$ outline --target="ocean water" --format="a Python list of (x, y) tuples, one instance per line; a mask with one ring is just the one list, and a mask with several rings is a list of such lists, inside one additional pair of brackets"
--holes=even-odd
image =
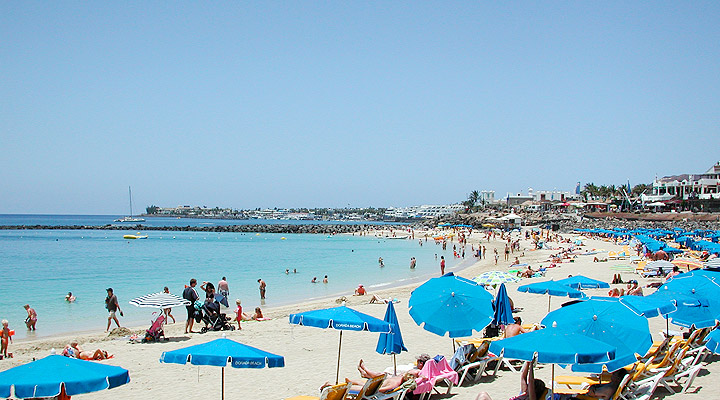
[[(445, 252), (431, 240), (419, 245), (418, 240), (404, 240), (342, 235), (223, 233), (148, 231), (149, 238), (142, 240), (125, 240), (122, 235), (136, 231), (74, 230), (0, 230), (0, 318), (9, 320), (11, 329), (16, 329), (18, 339), (81, 331), (104, 331), (108, 315), (103, 305), (107, 287), (113, 287), (125, 316), (120, 322), (125, 326), (149, 324), (153, 310), (129, 305), (128, 301), (135, 297), (159, 291), (167, 285), (171, 292), (180, 295), (190, 278), (216, 283), (224, 275), (229, 280), (231, 304), (238, 297), (247, 311), (259, 306), (275, 306), (316, 298), (349, 294), (360, 282), (371, 290), (393, 284), (424, 280), (439, 274), (439, 257), (445, 255), (450, 271), (459, 264), (452, 256), (452, 245)], [(38, 312), (37, 333), (27, 333), (24, 324), (26, 302)], [(267, 281), (267, 301), (260, 303), (257, 278)], [(63, 300), (69, 290), (78, 297), (72, 305)], [(329, 275), (329, 284), (309, 283), (315, 275), (321, 282), (324, 275)], [(185, 318), (185, 309), (177, 309), (172, 313), (182, 322)], [(412, 256), (417, 258), (417, 269), (409, 270), (409, 263)], [(384, 258), (384, 269), (378, 266), (378, 257)], [(297, 269), (297, 273), (285, 274), (285, 269)]]

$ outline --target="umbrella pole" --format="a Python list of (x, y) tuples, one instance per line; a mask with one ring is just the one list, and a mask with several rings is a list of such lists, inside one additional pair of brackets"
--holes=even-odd
[(221, 400), (224, 400), (224, 396), (225, 378), (224, 380), (225, 376), (224, 371), (225, 371), (225, 367), (222, 367), (221, 370), (221, 375), (222, 389)]
[(555, 364), (553, 363), (551, 367), (551, 387), (550, 398), (553, 399), (554, 397), (554, 375), (555, 377), (554, 368)]
[(396, 354), (393, 354), (393, 361), (394, 371), (394, 375), (397, 375), (396, 357)]
[(338, 357), (336, 375), (336, 386), (339, 382), (339, 377), (340, 357), (341, 352), (342, 334), (343, 330), (340, 330), (339, 344), (338, 349)]
[(552, 295), (548, 295), (548, 312), (550, 312), (551, 296)]

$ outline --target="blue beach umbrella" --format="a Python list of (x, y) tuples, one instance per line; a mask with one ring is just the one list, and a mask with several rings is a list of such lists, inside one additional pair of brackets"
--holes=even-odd
[(554, 364), (561, 364), (565, 365), (570, 364), (607, 362), (615, 358), (615, 347), (603, 342), (581, 334), (554, 327), (550, 327), (504, 339), (491, 342), (488, 350), (495, 354), (502, 353), (504, 357), (530, 361), (537, 357), (538, 362), (552, 364), (552, 389), (554, 392)]
[(65, 395), (72, 396), (117, 387), (130, 382), (128, 370), (119, 367), (57, 355), (51, 355), (44, 358), (0, 372), (0, 397), (8, 399), (11, 395), (11, 390), (14, 386), (14, 396), (18, 398), (39, 398), (59, 396), (64, 387)]
[(629, 295), (631, 296), (611, 297), (594, 296), (590, 299), (598, 299), (604, 301), (612, 301), (619, 302), (627, 307), (636, 314), (646, 318), (650, 318), (676, 311), (677, 309), (673, 300), (647, 296), (639, 296)]
[(393, 326), (395, 326), (392, 333), (380, 333), (376, 351), (380, 354), (393, 354), (393, 362), (396, 374), (396, 355), (401, 353), (403, 351), (408, 351), (404, 344), (402, 337), (393, 303), (392, 301), (388, 302), (384, 320)]
[(714, 353), (720, 354), (720, 330), (714, 329), (708, 334), (706, 344), (705, 342), (705, 347)]
[(574, 298), (580, 298), (585, 297), (585, 294), (578, 290), (551, 280), (547, 281), (539, 282), (520, 286), (516, 290), (523, 292), (538, 294), (548, 294), (548, 311), (550, 311), (550, 306), (551, 296), (567, 297)]
[(222, 399), (224, 399), (224, 379), (225, 367), (229, 365), (234, 368), (265, 368), (284, 367), (284, 357), (277, 355), (225, 338), (223, 333), (223, 337), (209, 342), (162, 353), (159, 362), (168, 363), (185, 364), (189, 362), (193, 365), (206, 365), (222, 367)]
[(663, 285), (654, 293), (647, 297), (676, 300), (677, 311), (664, 316), (671, 319), (671, 323), (684, 327), (694, 326), (698, 329), (715, 326), (716, 320), (720, 319), (720, 286), (713, 280), (703, 275), (681, 274)]
[(437, 278), (432, 278), (414, 290), (411, 295), (408, 304), (410, 308), (409, 313), (415, 322), (426, 330), (441, 336), (447, 334), (452, 338), (472, 335), (473, 330), (480, 331), (492, 322), (493, 309), (492, 304), (493, 296), (481, 286), (470, 280), (455, 275), (451, 272)]
[(332, 328), (340, 331), (337, 368), (336, 377), (336, 384), (339, 380), (339, 371), (342, 340), (342, 334), (343, 330), (380, 332), (385, 333), (391, 333), (395, 330), (394, 325), (384, 321), (342, 305), (343, 306), (333, 308), (310, 311), (289, 315), (289, 322), (292, 324), (315, 327), (325, 329)]
[(609, 288), (610, 286), (608, 283), (590, 278), (580, 275), (573, 276), (563, 279), (556, 281), (558, 283), (569, 286), (573, 288), (579, 289), (596, 288)]
[(531, 361), (537, 354), (537, 361), (541, 363), (562, 364), (592, 363), (607, 362), (615, 358), (616, 347), (576, 332), (568, 332), (567, 330), (555, 327), (549, 327), (496, 341), (490, 343), (489, 351), (495, 354), (503, 353), (504, 357), (522, 360)]
[(504, 282), (499, 288), (497, 294), (493, 303), (494, 311), (492, 324), (496, 325), (506, 325), (514, 322), (512, 312), (512, 308), (508, 294)]
[(577, 365), (572, 366), (573, 371), (592, 372), (601, 373), (604, 365), (611, 372), (637, 361), (636, 353), (642, 355), (652, 346), (652, 340), (647, 319), (637, 314), (618, 301), (594, 298), (568, 305), (551, 312), (540, 322), (547, 326), (552, 325), (562, 329), (567, 332), (575, 332), (614, 346), (616, 350), (615, 358), (611, 361)]

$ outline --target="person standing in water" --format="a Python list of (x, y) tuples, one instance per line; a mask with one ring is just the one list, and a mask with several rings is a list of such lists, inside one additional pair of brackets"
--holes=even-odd
[(228, 298), (229, 294), (229, 286), (225, 276), (223, 276), (221, 280), (218, 282), (217, 289), (218, 293), (222, 295), (226, 298)]
[(441, 256), (440, 266), (441, 272), (441, 276), (445, 274), (445, 261), (444, 256)]
[(261, 300), (263, 300), (267, 297), (265, 297), (266, 293), (266, 284), (262, 279), (258, 279), (257, 282), (259, 283), (259, 287), (260, 295)]
[(416, 261), (415, 257), (411, 257), (410, 265), (410, 269), (415, 269), (416, 265)]

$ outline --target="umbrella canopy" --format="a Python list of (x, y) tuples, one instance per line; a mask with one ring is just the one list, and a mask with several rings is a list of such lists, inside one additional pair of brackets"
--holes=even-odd
[(692, 259), (676, 259), (671, 262), (671, 263), (676, 266), (680, 268), (684, 268), (688, 270), (699, 268), (703, 268), (703, 263), (700, 261)]
[(189, 301), (178, 296), (168, 293), (153, 293), (135, 298), (129, 301), (130, 304), (139, 307), (158, 308), (162, 309), (190, 305)]
[(225, 367), (229, 365), (234, 368), (263, 368), (284, 367), (284, 357), (267, 352), (223, 337), (212, 341), (167, 352), (163, 352), (160, 358), (160, 362), (167, 363), (185, 364), (188, 362), (193, 365), (207, 365)]
[(675, 265), (672, 263), (668, 261), (664, 260), (658, 260), (656, 261), (652, 261), (647, 263), (644, 268), (646, 270), (657, 270), (662, 269), (667, 272), (668, 271), (672, 270), (672, 269)]
[(409, 313), (415, 322), (426, 330), (441, 336), (447, 334), (451, 337), (471, 336), (473, 330), (480, 331), (491, 322), (493, 313), (492, 302), (492, 295), (481, 286), (470, 280), (448, 273), (440, 277), (430, 279), (412, 292), (408, 304), (410, 308)]
[(493, 303), (494, 311), (492, 324), (496, 325), (506, 325), (514, 322), (511, 303), (504, 283), (501, 284)]
[(560, 283), (556, 281), (550, 280), (551, 281), (546, 281), (529, 284), (518, 287), (517, 291), (539, 294), (547, 294), (553, 296), (576, 298), (580, 298), (585, 296), (583, 293), (566, 285)]
[(342, 334), (343, 330), (380, 332), (385, 333), (392, 333), (395, 328), (392, 324), (352, 309), (343, 305), (339, 307), (311, 311), (289, 315), (289, 322), (293, 324), (316, 327), (325, 329), (332, 328), (340, 331), (338, 350), (336, 377), (336, 384), (339, 380), (339, 373), (342, 338)]
[(701, 274), (688, 273), (679, 275), (663, 285), (654, 293), (647, 297), (676, 300), (677, 310), (664, 317), (670, 318), (673, 324), (685, 327), (695, 326), (697, 329), (714, 326), (716, 321), (720, 318), (720, 286), (713, 280)]
[(384, 321), (394, 326), (393, 333), (381, 333), (377, 344), (376, 351), (380, 354), (399, 354), (403, 351), (408, 351), (404, 344), (398, 322), (396, 313), (394, 307), (393, 302), (388, 302), (386, 311)]
[(677, 308), (674, 301), (667, 299), (655, 298), (648, 296), (622, 296), (619, 298), (600, 298), (603, 300), (613, 299), (623, 304), (636, 314), (649, 318), (650, 318), (671, 313), (677, 310)]
[(338, 330), (368, 331), (375, 332), (383, 332), (388, 333), (392, 332), (392, 325), (387, 322), (342, 305), (342, 306), (326, 309), (316, 310), (289, 315), (289, 320), (291, 324), (316, 327), (325, 329), (330, 328)]
[(611, 372), (637, 361), (636, 354), (644, 355), (652, 344), (652, 340), (647, 319), (636, 314), (624, 305), (617, 301), (609, 301), (601, 299), (589, 299), (562, 307), (550, 313), (542, 320), (542, 324), (556, 326), (564, 331), (582, 334), (612, 346), (616, 348), (615, 358), (610, 361), (604, 361), (586, 365), (574, 365), (572, 370), (588, 372), (602, 372), (604, 365)]
[(608, 283), (590, 278), (580, 275), (574, 276), (562, 279), (555, 282), (577, 289), (596, 288), (608, 288), (610, 287)]
[(714, 353), (720, 354), (720, 330), (715, 329), (708, 334), (707, 339), (705, 346), (707, 348)]
[(189, 362), (193, 365), (206, 365), (222, 367), (222, 397), (224, 400), (224, 373), (225, 367), (229, 365), (234, 368), (263, 368), (284, 367), (284, 357), (260, 350), (254, 347), (248, 346), (226, 338), (223, 333), (223, 337), (212, 341), (167, 352), (162, 353), (159, 361), (162, 363), (168, 363), (185, 364)]
[(113, 388), (130, 382), (128, 370), (118, 367), (56, 355), (51, 355), (44, 358), (0, 372), (0, 397), (7, 398), (11, 396), (11, 388), (14, 388), (14, 397), (21, 398), (53, 397), (60, 395), (63, 386), (65, 393), (69, 396)]
[(492, 342), (488, 350), (496, 354), (503, 352), (504, 357), (530, 361), (537, 353), (537, 360), (542, 363), (567, 364), (608, 362), (615, 357), (615, 347), (585, 335), (580, 334), (553, 327), (551, 327)]
[(473, 281), (481, 285), (496, 285), (509, 282), (518, 282), (521, 280), (518, 277), (507, 273), (503, 271), (487, 271), (473, 278)]

